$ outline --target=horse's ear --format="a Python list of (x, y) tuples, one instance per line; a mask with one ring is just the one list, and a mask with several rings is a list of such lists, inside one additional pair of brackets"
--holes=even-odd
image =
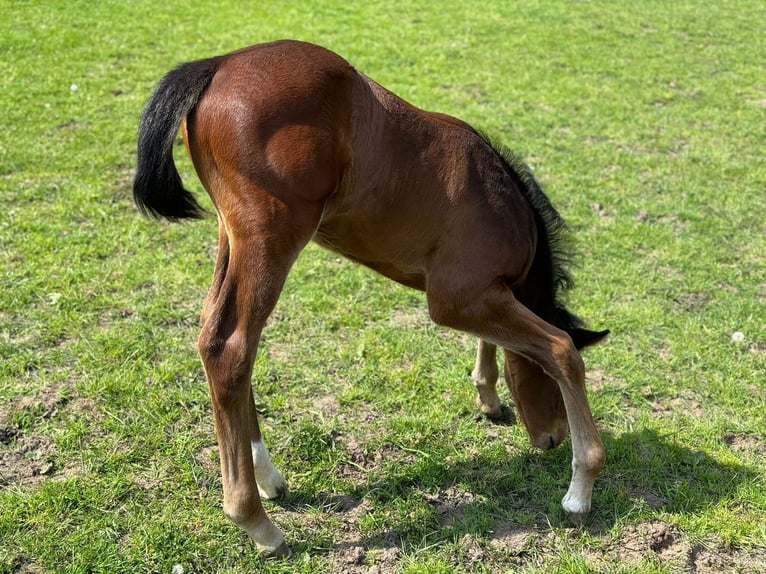
[(595, 331), (580, 328), (576, 328), (571, 330), (569, 334), (575, 346), (578, 350), (595, 345), (603, 341), (610, 332), (609, 330)]

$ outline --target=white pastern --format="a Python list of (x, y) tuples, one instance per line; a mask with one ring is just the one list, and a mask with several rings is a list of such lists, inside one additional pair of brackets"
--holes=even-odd
[(571, 487), (570, 490), (565, 496), (562, 501), (562, 506), (567, 514), (574, 515), (587, 515), (590, 511), (591, 507), (591, 503), (590, 499), (585, 499), (580, 492), (572, 492)]
[(266, 558), (273, 557), (285, 557), (290, 555), (291, 553), (280, 530), (267, 519), (266, 519), (259, 524), (245, 529), (251, 538), (255, 543), (262, 557)]
[(285, 495), (287, 491), (287, 483), (281, 474), (272, 463), (268, 450), (262, 441), (252, 441), (252, 449), (255, 478), (258, 488), (260, 496), (265, 499), (274, 499)]
[(592, 492), (594, 479), (588, 476), (580, 467), (574, 457), (572, 465), (573, 471), (572, 479), (568, 491), (562, 501), (562, 507), (570, 516), (573, 521), (578, 522), (584, 519), (589, 514), (591, 507)]

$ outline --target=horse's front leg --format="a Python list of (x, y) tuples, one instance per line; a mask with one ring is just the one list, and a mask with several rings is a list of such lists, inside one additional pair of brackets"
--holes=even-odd
[(476, 400), (477, 406), (482, 413), (489, 418), (494, 419), (504, 418), (504, 412), (497, 393), (496, 386), (499, 375), (496, 358), (497, 347), (492, 343), (479, 339), (477, 350), (475, 366), (471, 374), (472, 379), (478, 393)]
[[(454, 278), (472, 275), (448, 268), (442, 275), (432, 275), (427, 293), (429, 309), (432, 319), (439, 324), (474, 334), (503, 347), (513, 354), (525, 357), (540, 366), (541, 370), (557, 384), (562, 397), (571, 432), (573, 453), (572, 464), (572, 477), (568, 491), (562, 501), (562, 506), (574, 521), (580, 522), (587, 516), (591, 508), (592, 489), (596, 478), (604, 464), (605, 452), (588, 404), (584, 380), (584, 364), (570, 337), (566, 333), (542, 320), (517, 300), (510, 289), (501, 281), (488, 281), (489, 286), (484, 289), (482, 284), (455, 285)], [(472, 305), (466, 305), (464, 301), (471, 301)]]

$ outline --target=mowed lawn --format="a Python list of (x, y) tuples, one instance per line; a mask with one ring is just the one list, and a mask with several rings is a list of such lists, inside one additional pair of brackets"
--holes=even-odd
[[(0, 425), (0, 573), (83, 572), (439, 573), (444, 572), (763, 572), (766, 568), (766, 160), (766, 5), (762, 2), (438, 2), (430, 0), (399, 2), (49, 2), (0, 0)], [(293, 559), (261, 562), (251, 542), (222, 515), (218, 456), (206, 384), (196, 350), (199, 310), (212, 274), (217, 234), (216, 218), (181, 225), (142, 219), (130, 200), (138, 116), (157, 80), (175, 64), (285, 37), (313, 41), (337, 51), (360, 70), (420, 107), (457, 115), (522, 154), (569, 225), (576, 254), (568, 305), (594, 328), (613, 330), (607, 343), (586, 352), (590, 401), (607, 450), (607, 465), (595, 485), (593, 517), (585, 527), (571, 527), (559, 506), (570, 477), (571, 443), (544, 454), (531, 448), (521, 425), (497, 426), (477, 416), (470, 376), (476, 341), (430, 324), (423, 297), (311, 245), (298, 261), (261, 342), (253, 383), (266, 441), (292, 489), (286, 499), (265, 505), (293, 548)], [(180, 145), (176, 153), (184, 181), (211, 208)]]

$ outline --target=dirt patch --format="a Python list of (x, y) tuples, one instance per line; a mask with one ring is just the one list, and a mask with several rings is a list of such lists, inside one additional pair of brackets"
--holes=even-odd
[(676, 525), (657, 521), (653, 521), (636, 525), (627, 525), (616, 540), (604, 544), (600, 549), (589, 549), (586, 553), (589, 559), (601, 564), (612, 563), (616, 560), (624, 564), (638, 564), (647, 560), (663, 563), (682, 570), (691, 549), (688, 542), (684, 540), (680, 531)]
[(638, 531), (647, 542), (648, 548), (657, 554), (662, 554), (675, 555), (679, 553), (678, 547), (680, 544), (681, 533), (676, 525), (660, 522), (650, 522), (650, 523), (639, 525)]
[(761, 455), (766, 455), (766, 441), (762, 438), (749, 433), (733, 432), (729, 431), (724, 434), (723, 441), (732, 451), (747, 452), (754, 452)]
[(415, 307), (407, 310), (396, 309), (393, 312), (390, 319), (392, 325), (398, 328), (423, 328), (431, 325), (431, 321), (426, 309), (421, 307)]
[(668, 500), (662, 496), (648, 489), (639, 487), (631, 490), (630, 495), (632, 499), (643, 501), (649, 508), (658, 509), (665, 507), (668, 503)]
[(688, 229), (689, 223), (683, 220), (679, 216), (672, 214), (654, 214), (644, 210), (640, 210), (634, 214), (634, 221), (640, 224), (656, 224), (669, 225), (673, 230), (681, 232)]
[(11, 426), (0, 428), (0, 445), (10, 445), (16, 439), (21, 436), (21, 432), (18, 428)]
[(220, 466), (218, 455), (218, 447), (215, 443), (214, 445), (208, 445), (197, 448), (194, 452), (193, 455), (194, 460), (207, 472), (211, 473), (215, 473), (219, 472)]
[(13, 436), (15, 437), (7, 443), (3, 442), (3, 447), (0, 451), (0, 486), (6, 484), (20, 484), (25, 485), (39, 482), (56, 471), (56, 450), (51, 440), (44, 436), (23, 436), (19, 430), (12, 427), (4, 427), (0, 432), (4, 437)]
[(492, 572), (507, 572), (509, 567), (516, 568), (520, 567), (539, 566), (543, 557), (542, 550), (546, 550), (550, 554), (556, 554), (556, 547), (552, 543), (552, 533), (545, 534), (534, 526), (525, 526), (502, 522), (496, 524), (489, 538), (487, 547), (490, 559), (498, 566), (492, 569)]
[(78, 395), (74, 388), (74, 382), (70, 380), (63, 380), (54, 382), (39, 389), (36, 393), (22, 396), (5, 404), (0, 406), (0, 426), (8, 426), (10, 420), (17, 419), (24, 429), (30, 428), (43, 421), (47, 421), (61, 415), (66, 411), (76, 413), (87, 412), (89, 417), (93, 416), (94, 411), (89, 400)]
[(314, 395), (307, 399), (307, 408), (316, 413), (321, 414), (324, 419), (338, 419), (338, 428), (346, 428), (350, 426), (363, 426), (367, 424), (380, 419), (380, 415), (374, 406), (364, 402), (356, 403), (351, 405), (347, 404), (342, 404), (334, 394), (328, 394), (324, 395)]
[(597, 202), (592, 204), (592, 208), (599, 218), (603, 220), (613, 221), (617, 217), (617, 213), (614, 209)]
[(332, 567), (331, 571), (340, 574), (392, 574), (397, 571), (401, 552), (396, 547), (368, 550), (360, 545), (341, 549), (334, 553), (331, 560)]
[(762, 574), (766, 569), (766, 548), (740, 549), (733, 549), (718, 545), (699, 545), (692, 548), (688, 562), (688, 571), (698, 574), (717, 574), (723, 572), (736, 572), (742, 574)]
[(460, 521), (463, 517), (465, 509), (467, 506), (474, 502), (476, 498), (474, 494), (468, 491), (460, 490), (454, 487), (450, 487), (435, 494), (424, 494), (423, 497), (427, 503), (435, 509), (439, 517), (440, 524), (447, 525)]
[(404, 465), (409, 465), (415, 462), (415, 455), (389, 443), (374, 447), (372, 441), (368, 441), (363, 437), (351, 436), (344, 439), (339, 439), (339, 444), (343, 444), (348, 456), (338, 464), (337, 471), (340, 476), (351, 479), (360, 484), (366, 481), (369, 476), (382, 468), (385, 463), (395, 461)]
[(613, 376), (598, 368), (588, 369), (586, 373), (586, 385), (589, 392), (598, 392), (606, 389), (610, 390), (619, 389), (626, 389), (627, 387), (626, 383), (621, 379)]
[(496, 549), (500, 549), (504, 552), (516, 556), (521, 556), (539, 541), (540, 537), (539, 533), (535, 528), (504, 523), (496, 524), (489, 542), (490, 546)]
[(331, 561), (332, 571), (341, 574), (392, 574), (398, 571), (400, 553), (399, 549), (394, 547), (390, 548), (366, 550), (363, 546), (355, 546), (335, 552)]
[(490, 554), (481, 541), (471, 534), (465, 534), (459, 542), (457, 551), (452, 557), (451, 563), (455, 566), (460, 568), (461, 571), (479, 564), (485, 564), (490, 561)]
[(711, 296), (705, 292), (692, 292), (680, 295), (674, 298), (673, 301), (684, 310), (689, 311), (698, 311), (705, 307), (706, 304), (711, 300)]
[(690, 396), (678, 396), (676, 397), (667, 397), (652, 401), (652, 407), (653, 413), (659, 416), (672, 416), (678, 414), (684, 414), (694, 418), (701, 419), (705, 417), (705, 411), (700, 401)]
[(366, 553), (365, 549), (360, 546), (353, 546), (353, 547), (342, 549), (335, 553), (333, 564), (333, 571), (346, 573), (357, 572), (367, 572), (368, 567), (363, 567), (365, 563)]
[(340, 514), (340, 535), (336, 540), (341, 546), (345, 544), (352, 546), (356, 545), (357, 537), (357, 531), (356, 526), (357, 522), (362, 515), (370, 511), (372, 505), (365, 499), (360, 501), (346, 495), (344, 495), (338, 499), (338, 504), (337, 509)]
[(327, 395), (318, 397), (313, 401), (314, 407), (320, 411), (325, 418), (331, 418), (337, 416), (341, 411), (339, 402), (334, 395)]
[(43, 387), (36, 393), (24, 396), (0, 406), (0, 485), (9, 484), (30, 485), (55, 476), (68, 476), (76, 472), (76, 463), (60, 466), (56, 447), (52, 440), (39, 431), (39, 426), (57, 417), (64, 418), (79, 416), (82, 412), (87, 412), (89, 417), (93, 417), (94, 410), (87, 399), (81, 397), (73, 398), (75, 394), (73, 381), (63, 380)]
[(753, 548), (749, 549), (728, 547), (718, 541), (691, 541), (676, 525), (659, 521), (652, 521), (635, 525), (628, 525), (622, 530), (618, 538), (597, 548), (589, 548), (583, 553), (590, 564), (605, 566), (617, 561), (624, 565), (636, 566), (648, 562), (662, 565), (672, 572), (692, 572), (698, 574), (710, 574), (722, 572), (737, 572), (743, 574), (754, 574), (763, 572), (766, 565), (766, 548)]
[(47, 571), (40, 566), (31, 558), (21, 555), (20, 554), (11, 564), (11, 572), (15, 574), (41, 574)]
[(346, 494), (329, 494), (313, 502), (322, 508), (322, 513), (312, 515), (312, 520), (308, 521), (304, 510), (276, 510), (271, 513), (279, 525), (295, 539), (308, 538), (317, 527), (331, 523), (335, 524), (334, 546), (327, 556), (331, 572), (342, 574), (392, 574), (399, 571), (401, 556), (401, 539), (393, 532), (388, 530), (371, 537), (366, 537), (361, 534), (360, 520), (371, 511), (374, 505), (366, 498), (359, 499)]

